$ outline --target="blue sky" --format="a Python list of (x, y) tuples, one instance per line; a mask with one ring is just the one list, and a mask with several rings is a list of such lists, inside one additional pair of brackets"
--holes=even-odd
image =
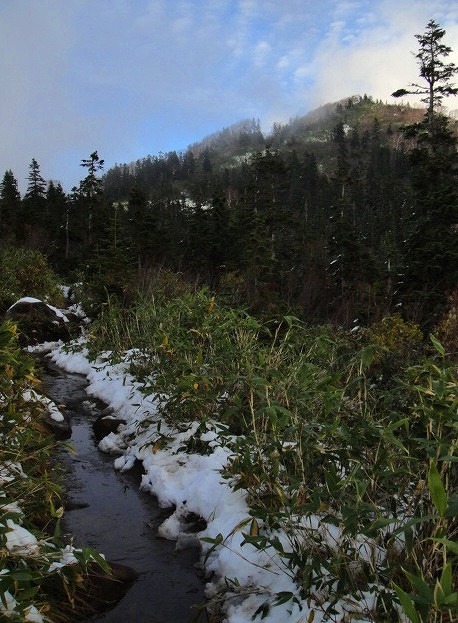
[[(60, 180), (67, 191), (82, 178), (81, 160), (97, 149), (107, 166), (173, 150), (182, 150), (207, 135), (246, 118), (259, 118), (265, 131), (276, 121), (285, 121), (325, 103), (355, 94), (365, 94), (391, 102), (390, 93), (418, 79), (417, 65), (412, 53), (417, 51), (416, 33), (422, 33), (431, 17), (447, 30), (446, 43), (455, 49), (451, 60), (458, 64), (458, 4), (452, 0), (96, 0), (0, 0), (0, 70), (1, 98), (0, 175), (11, 168), (24, 192), (29, 163), (36, 157), (44, 179)], [(458, 109), (457, 97), (449, 106)]]

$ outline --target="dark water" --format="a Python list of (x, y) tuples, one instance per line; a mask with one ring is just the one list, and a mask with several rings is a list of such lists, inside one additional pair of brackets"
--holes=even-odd
[(123, 474), (113, 470), (113, 456), (108, 456), (98, 450), (92, 431), (92, 424), (102, 406), (87, 398), (85, 377), (69, 374), (51, 366), (42, 376), (46, 393), (58, 404), (65, 405), (65, 409), (72, 419), (72, 437), (70, 442), (77, 452), (74, 456), (64, 450), (62, 457), (68, 471), (65, 484), (70, 502), (88, 504), (87, 508), (78, 508), (65, 512), (63, 530), (74, 537), (75, 547), (89, 546), (106, 555), (107, 560), (127, 565), (135, 569), (139, 576), (122, 600), (111, 610), (90, 620), (109, 623), (188, 623), (195, 614), (191, 606), (204, 602), (203, 581), (196, 568), (199, 556), (196, 549), (175, 552), (175, 543), (156, 537), (157, 528), (167, 516), (164, 510), (159, 508), (154, 497), (138, 490), (140, 479), (139, 468)]

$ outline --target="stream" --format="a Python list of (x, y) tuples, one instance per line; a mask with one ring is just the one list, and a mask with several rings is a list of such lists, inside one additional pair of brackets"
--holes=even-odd
[(109, 623), (189, 623), (194, 613), (192, 605), (204, 603), (204, 581), (196, 568), (200, 556), (197, 548), (175, 552), (175, 543), (156, 537), (157, 529), (169, 513), (160, 508), (152, 494), (140, 492), (141, 465), (124, 474), (114, 471), (113, 458), (99, 451), (92, 430), (92, 424), (105, 406), (88, 396), (85, 390), (87, 384), (84, 376), (68, 373), (47, 362), (42, 376), (44, 392), (57, 403), (64, 406), (72, 421), (72, 436), (69, 441), (76, 451), (75, 455), (63, 448), (60, 458), (66, 468), (65, 489), (71, 509), (65, 512), (62, 526), (64, 533), (72, 536), (75, 547), (89, 546), (104, 554), (107, 560), (132, 567), (138, 574), (138, 578), (125, 595), (111, 610), (97, 615), (89, 620)]

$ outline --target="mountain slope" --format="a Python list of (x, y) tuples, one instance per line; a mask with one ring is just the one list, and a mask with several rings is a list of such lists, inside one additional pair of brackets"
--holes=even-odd
[(167, 181), (176, 183), (190, 181), (199, 173), (237, 167), (248, 161), (250, 156), (268, 147), (285, 154), (294, 150), (300, 156), (306, 153), (313, 153), (323, 170), (331, 174), (335, 161), (336, 146), (334, 140), (335, 130), (340, 124), (348, 137), (353, 136), (353, 140), (368, 140), (375, 131), (384, 145), (394, 149), (411, 147), (403, 138), (401, 127), (421, 121), (425, 110), (400, 103), (388, 104), (365, 96), (353, 96), (337, 102), (327, 104), (287, 123), (275, 123), (270, 133), (264, 134), (261, 130), (259, 120), (249, 119), (238, 122), (189, 146), (185, 152), (172, 152), (158, 156), (147, 155), (133, 163), (117, 165), (105, 174), (105, 190), (112, 200), (126, 200), (133, 186), (139, 185), (148, 196), (152, 193), (154, 187)]

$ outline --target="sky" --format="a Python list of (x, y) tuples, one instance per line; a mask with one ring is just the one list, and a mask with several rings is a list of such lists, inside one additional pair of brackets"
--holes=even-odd
[[(360, 93), (392, 103), (391, 92), (418, 80), (416, 34), (423, 33), (430, 18), (435, 19), (447, 32), (444, 42), (455, 50), (448, 60), (458, 64), (458, 6), (455, 0), (217, 0), (9, 0), (0, 0), (0, 119), (0, 175), (11, 168), (23, 193), (26, 189), (29, 166), (33, 157), (38, 161), (43, 178), (60, 181), (67, 192), (85, 176), (79, 164), (96, 149), (107, 167), (151, 155), (184, 150), (191, 144), (245, 118), (259, 118), (264, 131), (269, 131), (274, 122), (285, 122), (326, 103)], [(458, 108), (456, 97), (448, 107)]]

